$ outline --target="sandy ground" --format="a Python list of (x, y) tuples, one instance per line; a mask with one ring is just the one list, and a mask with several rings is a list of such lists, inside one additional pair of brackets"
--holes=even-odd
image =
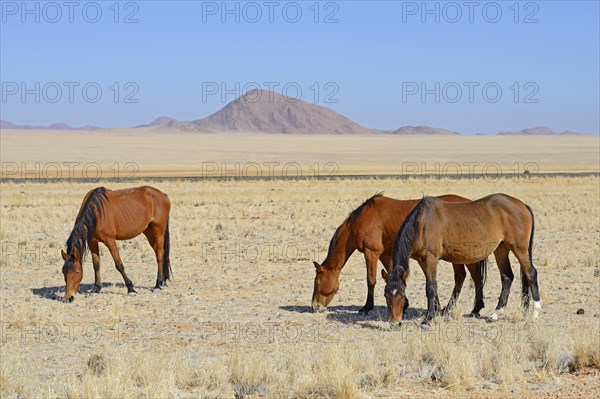
[[(600, 190), (597, 177), (589, 177), (458, 181), (318, 179), (303, 181), (220, 182), (146, 181), (167, 193), (172, 201), (171, 225), (173, 282), (162, 292), (151, 291), (157, 273), (153, 253), (142, 236), (120, 244), (125, 266), (139, 293), (129, 298), (107, 250), (103, 249), (102, 270), (105, 287), (98, 297), (84, 294), (93, 282), (91, 259), (86, 261), (80, 296), (68, 305), (51, 299), (64, 288), (59, 251), (68, 235), (84, 194), (98, 184), (87, 182), (6, 182), (2, 184), (0, 237), (2, 244), (0, 303), (2, 326), (2, 397), (259, 397), (469, 397), (478, 398), (599, 397), (600, 371), (584, 367), (569, 373), (570, 360), (582, 341), (595, 346), (600, 325)], [(312, 260), (323, 261), (332, 234), (349, 212), (378, 190), (396, 198), (417, 198), (424, 194), (454, 193), (474, 198), (493, 192), (505, 192), (523, 199), (533, 207), (537, 220), (534, 261), (538, 268), (543, 305), (541, 319), (533, 324), (518, 311), (518, 279), (513, 286), (506, 318), (496, 323), (461, 318), (470, 310), (474, 294), (471, 282), (466, 282), (454, 317), (439, 318), (427, 334), (417, 328), (426, 304), (423, 275), (415, 263), (407, 291), (412, 307), (401, 331), (388, 331), (382, 281), (376, 287), (376, 309), (366, 317), (357, 313), (366, 296), (364, 259), (356, 252), (341, 273), (341, 288), (326, 313), (309, 313), (314, 274)], [(485, 291), (487, 317), (495, 306), (500, 287), (497, 269), (492, 261)], [(440, 301), (447, 302), (453, 283), (451, 266), (441, 261), (438, 274)], [(107, 360), (106, 370), (94, 374), (89, 361), (94, 354)], [(103, 182), (110, 188), (127, 187), (132, 183)]]
[(440, 175), (478, 173), (494, 176), (499, 173), (519, 175), (527, 169), (532, 173), (575, 171), (599, 171), (600, 136), (408, 136), (374, 135), (365, 136), (241, 134), (196, 134), (165, 130), (129, 129), (116, 129), (93, 132), (2, 131), (2, 145), (0, 150), (3, 177), (26, 178), (52, 177), (58, 174), (72, 178), (90, 177), (121, 178), (130, 177), (185, 176), (215, 177), (236, 175), (240, 176), (294, 176), (298, 175), (319, 176), (367, 174), (405, 174), (409, 175), (436, 174)]

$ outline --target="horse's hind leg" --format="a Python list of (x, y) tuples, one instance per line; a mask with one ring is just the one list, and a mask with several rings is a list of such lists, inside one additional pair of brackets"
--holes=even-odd
[(521, 284), (522, 282), (521, 289), (521, 305), (523, 314), (525, 315), (529, 308), (530, 300), (530, 285), (528, 280), (522, 268), (521, 269)]
[(522, 276), (522, 297), (521, 304), (524, 313), (528, 310), (529, 306), (530, 291), (534, 301), (534, 306), (533, 317), (534, 319), (538, 317), (541, 306), (537, 278), (537, 271), (530, 260), (529, 254), (527, 249), (515, 248), (514, 253), (520, 263)]
[(116, 269), (120, 272), (123, 278), (128, 291), (128, 295), (135, 295), (136, 293), (132, 282), (128, 277), (124, 270), (124, 266), (120, 257), (117, 245), (115, 240), (105, 242), (114, 260)]
[(371, 250), (365, 249), (364, 254), (366, 264), (367, 274), (367, 297), (365, 305), (358, 311), (361, 313), (368, 314), (374, 307), (374, 288), (376, 283), (377, 267), (379, 256), (380, 254), (376, 252)]
[(514, 274), (513, 274), (509, 259), (509, 249), (502, 241), (494, 252), (494, 254), (501, 277), (501, 281), (502, 287), (497, 306), (494, 312), (491, 316), (491, 320), (497, 320), (499, 315), (503, 312), (506, 306), (512, 283), (514, 279)]
[(442, 311), (442, 315), (444, 316), (448, 314), (450, 310), (454, 307), (457, 301), (461, 291), (466, 275), (465, 268), (463, 264), (453, 264), (455, 285), (453, 290), (452, 295), (446, 307)]
[(160, 234), (153, 222), (152, 222), (144, 232), (143, 232), (155, 253), (158, 266), (156, 285), (155, 285), (154, 289), (161, 289), (162, 286), (166, 285), (163, 273), (163, 266), (164, 246), (164, 234)]
[(100, 267), (100, 263), (99, 246), (97, 241), (92, 241), (89, 246), (92, 256), (93, 268), (94, 266), (95, 279), (94, 286), (91, 291), (91, 294), (97, 294), (100, 292), (102, 283), (101, 282)]

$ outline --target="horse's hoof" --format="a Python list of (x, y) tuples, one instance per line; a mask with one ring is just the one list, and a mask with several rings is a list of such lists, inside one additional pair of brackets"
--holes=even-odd
[(359, 313), (366, 315), (374, 308), (370, 308), (364, 307), (359, 310)]
[(465, 318), (473, 318), (480, 319), (481, 317), (481, 315), (479, 313), (471, 312), (462, 316)]
[(421, 329), (425, 330), (429, 330), (430, 329), (430, 325), (427, 323), (421, 323), (421, 326), (420, 324)]
[(162, 291), (162, 287), (158, 286), (156, 287), (154, 287), (152, 291), (153, 292), (160, 292)]
[(137, 292), (135, 291), (132, 291), (128, 292), (128, 295), (131, 296), (136, 296), (137, 294)]

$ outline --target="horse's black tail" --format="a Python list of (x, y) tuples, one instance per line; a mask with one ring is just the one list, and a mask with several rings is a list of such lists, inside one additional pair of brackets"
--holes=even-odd
[(525, 204), (525, 205), (530, 213), (531, 217), (532, 228), (531, 229), (530, 237), (528, 250), (529, 258), (531, 265), (533, 265), (533, 243), (535, 227), (535, 223), (533, 211), (529, 205)]
[(164, 240), (163, 263), (163, 277), (165, 281), (172, 279), (172, 272), (170, 264), (169, 254), (170, 246), (169, 225), (169, 221), (167, 221), (166, 229), (164, 235)]
[[(535, 227), (535, 223), (533, 211), (529, 205), (525, 204), (525, 205), (529, 212), (531, 216), (531, 220), (532, 226), (530, 236), (528, 249), (528, 253), (530, 264), (532, 267), (533, 265), (533, 243)], [(527, 280), (523, 272), (523, 270), (521, 267), (521, 278), (522, 284), (523, 286), (527, 286), (529, 285)]]

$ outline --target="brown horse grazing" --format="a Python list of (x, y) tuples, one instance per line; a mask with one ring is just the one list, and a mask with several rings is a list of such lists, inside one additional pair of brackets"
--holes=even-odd
[(520, 200), (504, 194), (493, 194), (469, 203), (449, 203), (436, 198), (425, 197), (414, 207), (404, 222), (396, 239), (394, 250), (394, 270), (385, 287), (385, 293), (389, 314), (389, 321), (392, 326), (400, 326), (404, 309), (406, 280), (410, 258), (417, 260), (426, 276), (426, 291), (428, 302), (427, 312), (421, 327), (427, 328), (430, 322), (439, 308), (439, 300), (437, 296), (436, 270), (439, 259), (455, 263), (474, 263), (494, 253), (501, 274), (502, 288), (498, 304), (492, 319), (506, 307), (511, 284), (514, 278), (509, 261), (509, 251), (515, 255), (520, 264), (522, 275), (522, 306), (525, 311), (529, 306), (529, 290), (535, 302), (533, 317), (537, 318), (541, 308), (536, 270), (532, 262), (532, 250), (534, 230), (534, 217), (531, 208)]
[(99, 242), (107, 246), (114, 260), (116, 269), (121, 273), (130, 296), (136, 294), (133, 284), (126, 274), (119, 253), (116, 240), (130, 240), (143, 232), (155, 252), (158, 265), (158, 271), (155, 289), (160, 289), (171, 276), (169, 257), (170, 242), (168, 224), (170, 208), (170, 201), (166, 195), (153, 187), (145, 186), (115, 191), (100, 187), (87, 193), (80, 208), (74, 227), (66, 243), (67, 251), (61, 250), (65, 262), (62, 269), (66, 284), (65, 300), (72, 301), (83, 276), (82, 259), (89, 246), (95, 273), (95, 282), (91, 294), (98, 294), (101, 288)]
[[(420, 200), (398, 200), (386, 197), (379, 193), (366, 201), (351, 213), (343, 223), (338, 227), (331, 240), (327, 256), (322, 265), (315, 262), (316, 272), (312, 302), (313, 311), (325, 310), (339, 288), (339, 274), (350, 256), (356, 249), (364, 254), (367, 270), (367, 296), (366, 303), (360, 312), (367, 314), (374, 306), (374, 290), (377, 272), (377, 261), (381, 261), (388, 273), (392, 272), (392, 250), (394, 242), (402, 224), (412, 208)], [(485, 280), (487, 265), (487, 260), (476, 263), (468, 264), (467, 267), (475, 284), (476, 291), (474, 308), (472, 312), (472, 316), (478, 316), (480, 310), (484, 307), (483, 296), (483, 287)], [(456, 301), (460, 293), (466, 274), (463, 263), (459, 262), (454, 264), (455, 286), (451, 298), (445, 311), (449, 310)], [(445, 195), (438, 198), (445, 201), (456, 202), (467, 202), (471, 200), (455, 195)]]

